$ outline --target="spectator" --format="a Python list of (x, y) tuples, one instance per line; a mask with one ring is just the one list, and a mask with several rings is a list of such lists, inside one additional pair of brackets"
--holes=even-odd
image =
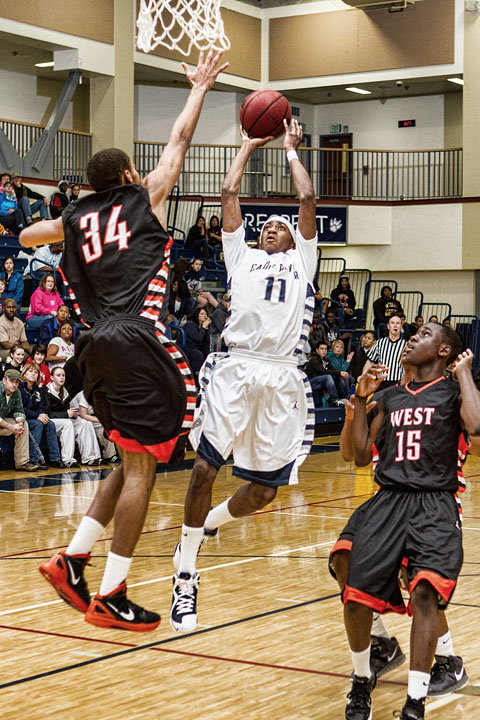
[(195, 225), (190, 228), (186, 239), (185, 246), (187, 248), (191, 248), (196, 256), (199, 256), (206, 259), (209, 255), (207, 235), (206, 231), (205, 220), (204, 216), (199, 216), (196, 221)]
[(212, 248), (216, 246), (220, 246), (220, 248), (222, 244), (221, 229), (220, 221), (217, 215), (212, 215), (210, 219), (209, 226), (207, 231), (207, 235), (208, 243)]
[(221, 342), (221, 335), (225, 326), (229, 313), (229, 293), (225, 293), (222, 297), (221, 301), (212, 313), (211, 320), (210, 334), (211, 338), (211, 344), (214, 349), (219, 350)]
[(330, 307), (329, 309), (334, 311), (339, 320), (340, 326), (348, 328), (355, 328), (363, 326), (364, 316), (364, 312), (360, 309), (356, 309), (356, 301), (355, 296), (349, 284), (349, 277), (346, 275), (342, 275), (336, 288), (332, 290), (330, 295), (331, 299), (339, 303), (343, 308), (343, 315), (340, 308)]
[(4, 193), (4, 186), (7, 181), (11, 181), (11, 175), (8, 173), (3, 173), (0, 177), (0, 193)]
[(17, 307), (15, 301), (9, 298), (4, 303), (4, 309), (3, 314), (0, 318), (0, 359), (5, 359), (14, 345), (19, 344), (27, 351), (31, 353), (31, 347), (27, 340), (24, 323), (16, 316)]
[(25, 269), (24, 276), (43, 271), (47, 272), (50, 271), (55, 270), (59, 267), (62, 257), (62, 253), (64, 245), (62, 242), (42, 246), (38, 249), (31, 258), (29, 263)]
[(192, 262), (190, 267), (186, 274), (186, 278), (187, 284), (191, 293), (194, 298), (200, 299), (199, 306), (204, 308), (208, 303), (214, 308), (218, 307), (218, 302), (211, 293), (202, 289), (202, 282), (204, 278), (204, 275), (202, 271), (203, 262), (201, 258), (195, 258)]
[(4, 294), (4, 297), (13, 299), (17, 305), (18, 310), (20, 309), (24, 291), (24, 283), (22, 274), (18, 271), (15, 270), (15, 261), (13, 256), (7, 256), (3, 262), (3, 270), (0, 276), (5, 279), (6, 286)]
[(172, 284), (175, 280), (186, 280), (186, 275), (189, 265), (189, 261), (185, 258), (178, 258), (173, 267), (171, 274), (171, 280)]
[(81, 188), (79, 184), (73, 184), (70, 189), (69, 198), (69, 203), (73, 202), (79, 198), (81, 190)]
[(305, 371), (309, 379), (313, 394), (315, 407), (321, 407), (323, 403), (323, 393), (327, 392), (329, 396), (329, 406), (337, 405), (338, 397), (337, 387), (334, 380), (335, 376), (339, 376), (339, 372), (333, 368), (326, 358), (328, 347), (326, 342), (320, 342), (316, 347), (314, 352), (307, 363)]
[(367, 360), (367, 353), (373, 346), (376, 340), (376, 334), (372, 331), (367, 331), (360, 338), (359, 343), (353, 354), (350, 364), (350, 373), (356, 382), (356, 379), (363, 373), (363, 369)]
[(335, 322), (335, 315), (332, 310), (328, 310), (325, 316), (325, 320), (320, 323), (320, 327), (324, 330), (327, 342), (330, 344), (335, 340), (340, 339), (345, 343), (347, 355), (350, 351), (352, 337), (350, 333), (344, 332)]
[(442, 321), (442, 325), (444, 326), (452, 329), (455, 330), (455, 328), (451, 323), (449, 316)]
[(169, 297), (169, 312), (168, 321), (182, 326), (184, 318), (190, 316), (195, 308), (195, 301), (191, 296), (190, 291), (186, 282), (184, 279), (175, 279), (172, 283), (171, 291)]
[(0, 195), (0, 223), (2, 223), (4, 227), (10, 230), (13, 234), (18, 235), (20, 230), (24, 228), (24, 217), (22, 211), (19, 209), (16, 196), (14, 191), (12, 181), (6, 180), (3, 191)]
[(7, 436), (13, 435), (15, 443), (14, 448), (14, 457), (16, 470), (24, 472), (33, 472), (37, 470), (37, 466), (29, 461), (29, 435), (28, 426), (26, 422), (21, 395), (18, 387), (21, 375), (17, 370), (9, 369), (5, 373), (0, 386), (0, 436)]
[(414, 323), (409, 323), (410, 336), (412, 336), (416, 334), (420, 328), (424, 323), (424, 318), (420, 315), (416, 315)]
[(82, 390), (73, 399), (71, 403), (71, 408), (78, 409), (78, 417), (92, 424), (100, 447), (102, 451), (102, 455), (105, 461), (111, 463), (120, 463), (120, 458), (117, 453), (116, 446), (106, 436), (103, 427), (98, 418), (94, 413), (93, 406), (90, 405)]
[(428, 320), (428, 322), (440, 323), (437, 315), (431, 315)]
[(70, 396), (64, 386), (65, 382), (65, 372), (62, 367), (58, 366), (52, 370), (52, 380), (47, 387), (47, 403), (48, 413), (55, 425), (59, 436), (62, 448), (62, 459), (67, 466), (71, 467), (77, 464), (74, 457), (75, 439), (77, 442), (82, 464), (91, 465), (100, 465), (102, 462), (94, 429), (92, 424), (78, 417), (79, 413), (78, 409), (71, 408), (70, 402)]
[(42, 439), (45, 439), (49, 455), (49, 463), (51, 467), (63, 468), (64, 464), (60, 459), (60, 455), (55, 426), (47, 414), (46, 400), (43, 391), (38, 384), (40, 376), (40, 368), (35, 363), (26, 365), (21, 374), (20, 391), (31, 438), (36, 442), (30, 442), (30, 461), (42, 470), (48, 469), (48, 465), (43, 465), (36, 446), (40, 447)]
[(47, 347), (47, 354), (45, 360), (48, 364), (50, 371), (53, 377), (53, 369), (59, 366), (63, 368), (63, 366), (67, 360), (74, 356), (75, 350), (74, 343), (72, 342), (73, 332), (73, 326), (69, 321), (65, 321), (60, 328), (59, 335), (51, 340)]
[[(49, 203), (48, 199), (42, 195), (24, 185), (20, 175), (14, 174), (12, 177), (12, 182), (18, 205), (22, 211), (27, 225), (32, 223), (32, 215), (39, 212), (42, 219), (49, 219), (48, 207)], [(31, 205), (30, 199), (35, 200)]]
[(6, 299), (5, 294), (6, 283), (4, 279), (0, 277), (0, 313), (4, 312), (3, 311), (3, 304), (5, 300)]
[(374, 326), (376, 330), (379, 324), (387, 324), (389, 319), (392, 315), (404, 311), (400, 303), (392, 297), (392, 288), (389, 286), (384, 286), (381, 291), (381, 296), (373, 303), (374, 321)]
[[(39, 332), (39, 338), (41, 343), (47, 346), (52, 338), (58, 336), (61, 325), (70, 319), (70, 310), (68, 306), (62, 303), (57, 309), (55, 316), (51, 316), (42, 323)], [(73, 340), (77, 340), (78, 331), (77, 327), (73, 326)]]
[(51, 376), (50, 371), (45, 362), (45, 360), (47, 349), (44, 344), (37, 344), (33, 346), (30, 356), (27, 360), (25, 365), (33, 363), (37, 364), (40, 370), (40, 378), (37, 384), (41, 387), (45, 387), (51, 380)]
[(6, 359), (5, 363), (2, 363), (1, 368), (1, 376), (3, 376), (8, 369), (14, 369), (21, 372), (24, 364), (25, 358), (25, 350), (20, 344), (16, 344), (10, 349), (10, 353)]
[(29, 311), (26, 317), (26, 322), (29, 327), (38, 328), (51, 316), (56, 316), (57, 310), (62, 304), (62, 300), (57, 290), (55, 276), (51, 273), (45, 273), (38, 288), (32, 293)]
[(350, 386), (354, 382), (354, 378), (350, 374), (350, 362), (353, 356), (353, 352), (350, 352), (346, 359), (344, 357), (344, 343), (340, 340), (335, 340), (331, 346), (331, 350), (327, 353), (326, 358), (335, 369), (339, 371), (340, 375), (335, 378), (335, 380), (339, 397), (344, 398), (348, 397)]
[(193, 373), (197, 375), (207, 356), (210, 350), (210, 333), (209, 328), (211, 321), (205, 309), (201, 308), (197, 308), (187, 321), (183, 327), (185, 335), (185, 344), (184, 351), (189, 361)]
[(395, 385), (402, 379), (403, 373), (403, 368), (401, 364), (402, 353), (407, 342), (400, 336), (402, 324), (401, 318), (395, 314), (390, 317), (387, 324), (388, 332), (387, 336), (376, 341), (373, 346), (367, 354), (367, 362), (364, 368), (364, 373), (375, 363), (379, 363), (385, 365), (388, 369), (386, 377), (380, 386), (380, 390)]
[(66, 194), (69, 185), (68, 181), (64, 180), (60, 180), (58, 184), (58, 190), (53, 193), (50, 198), (50, 205), (49, 203), (51, 217), (54, 219), (60, 217), (64, 209), (69, 205), (69, 199)]

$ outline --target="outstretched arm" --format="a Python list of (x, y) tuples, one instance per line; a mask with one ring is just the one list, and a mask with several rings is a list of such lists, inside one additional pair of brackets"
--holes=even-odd
[(54, 220), (46, 220), (42, 222), (33, 223), (21, 231), (19, 238), (20, 244), (25, 247), (29, 247), (55, 243), (64, 242), (64, 235), (62, 218), (60, 217)]
[(149, 193), (152, 209), (163, 226), (166, 227), (166, 202), (171, 190), (178, 179), (185, 155), (189, 147), (198, 122), (205, 95), (213, 86), (219, 74), (229, 66), (227, 62), (217, 68), (222, 55), (221, 51), (215, 54), (211, 48), (204, 60), (204, 51), (200, 52), (198, 64), (194, 71), (190, 71), (186, 63), (181, 63), (187, 78), (192, 88), (183, 109), (173, 125), (168, 143), (163, 152), (159, 162), (157, 168), (147, 175), (143, 182)]
[(297, 120), (293, 119), (289, 127), (285, 119), (284, 123), (285, 128), (284, 147), (286, 153), (292, 152), (289, 162), (293, 180), (300, 205), (298, 220), (298, 228), (303, 238), (308, 239), (313, 239), (316, 235), (317, 230), (316, 225), (316, 200), (311, 178), (299, 159), (296, 155), (296, 151), (300, 144), (303, 136), (303, 132)]
[(226, 232), (233, 232), (239, 228), (242, 223), (242, 218), (240, 204), (238, 197), (238, 193), (245, 167), (249, 158), (255, 149), (262, 146), (273, 139), (273, 137), (261, 138), (250, 138), (242, 127), (240, 131), (242, 143), (241, 147), (236, 156), (224, 180), (222, 187), (222, 204), (223, 230)]
[(461, 391), (461, 405), (460, 412), (462, 421), (465, 429), (469, 435), (474, 436), (480, 435), (480, 394), (475, 385), (472, 375), (473, 352), (468, 349), (458, 356), (459, 359), (455, 367), (454, 373), (460, 385)]

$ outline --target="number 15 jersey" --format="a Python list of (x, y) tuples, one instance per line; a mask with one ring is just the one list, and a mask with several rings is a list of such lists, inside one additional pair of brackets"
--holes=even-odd
[(293, 356), (301, 353), (308, 338), (313, 315), (314, 301), (313, 281), (317, 262), (317, 237), (306, 241), (296, 228), (295, 247), (286, 252), (269, 254), (264, 250), (249, 248), (245, 242), (245, 229), (241, 226), (232, 233), (222, 232), (222, 243), (231, 294), (230, 315), (222, 335), (228, 349), (238, 349), (279, 356)]

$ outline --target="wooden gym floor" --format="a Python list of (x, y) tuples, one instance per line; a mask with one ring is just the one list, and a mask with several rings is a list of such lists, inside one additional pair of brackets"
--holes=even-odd
[[(312, 454), (301, 468), (299, 485), (281, 489), (274, 503), (261, 513), (229, 524), (202, 549), (198, 565), (201, 575), (198, 631), (187, 636), (172, 632), (168, 619), (171, 591), (172, 553), (178, 539), (189, 470), (159, 474), (144, 531), (138, 544), (129, 578), (130, 598), (163, 615), (162, 625), (153, 633), (143, 634), (97, 629), (85, 623), (81, 615), (62, 603), (38, 573), (37, 566), (57, 549), (65, 547), (98, 486), (103, 471), (48, 473), (21, 477), (19, 473), (0, 473), (1, 510), (0, 519), (0, 633), (1, 651), (0, 706), (2, 719), (121, 720), (133, 719), (244, 720), (328, 720), (344, 718), (345, 696), (349, 689), (351, 662), (344, 632), (338, 590), (326, 567), (329, 550), (352, 511), (375, 490), (370, 469), (357, 470), (340, 458), (336, 437), (317, 440)], [(448, 613), (456, 653), (463, 656), (471, 683), (458, 694), (427, 701), (427, 719), (480, 718), (480, 581), (480, 459), (471, 456), (466, 465), (468, 488), (463, 497), (465, 561), (455, 596)], [(374, 720), (392, 718), (392, 711), (401, 709), (406, 693), (407, 663), (380, 680), (373, 696)], [(91, 591), (98, 590), (111, 535), (111, 527), (95, 547), (93, 561), (87, 572)], [(408, 656), (410, 620), (388, 614), (385, 622)], [(215, 505), (233, 492), (239, 483), (228, 466), (219, 473), (214, 492)]]

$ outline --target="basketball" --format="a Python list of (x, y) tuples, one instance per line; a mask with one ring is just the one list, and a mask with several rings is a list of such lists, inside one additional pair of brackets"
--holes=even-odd
[(247, 96), (242, 103), (240, 110), (240, 125), (251, 138), (261, 138), (270, 136), (277, 137), (283, 134), (284, 130), (283, 120), (291, 121), (292, 113), (290, 105), (286, 98), (279, 92), (272, 90), (264, 89), (255, 91)]

